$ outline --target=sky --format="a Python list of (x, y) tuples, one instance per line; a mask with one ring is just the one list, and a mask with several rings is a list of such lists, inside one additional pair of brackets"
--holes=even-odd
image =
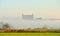
[(35, 17), (42, 17), (46, 18), (44, 17), (49, 18), (60, 18), (60, 0), (0, 0), (0, 17), (21, 17), (22, 13), (25, 14), (32, 14), (33, 12), (34, 16)]

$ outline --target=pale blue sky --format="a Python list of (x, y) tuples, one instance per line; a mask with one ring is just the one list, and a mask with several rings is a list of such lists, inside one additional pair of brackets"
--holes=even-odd
[(60, 0), (0, 0), (0, 17), (14, 17), (21, 16), (22, 12), (25, 14), (27, 14), (34, 13), (35, 17), (47, 17), (56, 18), (60, 18), (59, 14), (60, 16), (60, 7), (59, 3), (60, 5)]

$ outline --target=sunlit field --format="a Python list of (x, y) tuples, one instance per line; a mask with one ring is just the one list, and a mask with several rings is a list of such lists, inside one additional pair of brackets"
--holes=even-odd
[(0, 33), (0, 36), (60, 36), (60, 33)]

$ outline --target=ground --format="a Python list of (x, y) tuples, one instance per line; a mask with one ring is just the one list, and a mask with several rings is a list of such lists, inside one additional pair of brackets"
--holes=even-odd
[(60, 33), (0, 33), (0, 36), (60, 36)]

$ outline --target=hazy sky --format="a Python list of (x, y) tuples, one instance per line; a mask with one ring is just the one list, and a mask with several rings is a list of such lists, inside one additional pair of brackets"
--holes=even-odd
[(20, 17), (22, 13), (27, 14), (29, 14), (34, 13), (35, 17), (46, 17), (50, 18), (48, 17), (53, 18), (60, 18), (60, 0), (0, 0), (0, 17)]

